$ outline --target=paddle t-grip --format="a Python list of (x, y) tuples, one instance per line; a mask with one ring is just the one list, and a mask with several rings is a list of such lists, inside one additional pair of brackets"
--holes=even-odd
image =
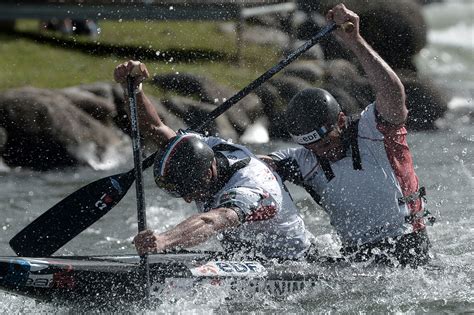
[(130, 73), (131, 78), (132, 77), (136, 77), (142, 75), (145, 77), (143, 78), (148, 78), (149, 76), (149, 74), (145, 64), (142, 63), (138, 61), (133, 61), (133, 67)]
[(351, 33), (354, 29), (355, 27), (353, 23), (351, 22), (346, 22), (344, 23), (339, 26), (343, 31), (347, 33)]

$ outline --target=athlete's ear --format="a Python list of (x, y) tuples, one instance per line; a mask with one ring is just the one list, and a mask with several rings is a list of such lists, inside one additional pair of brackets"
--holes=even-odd
[(346, 125), (346, 116), (342, 111), (338, 114), (337, 125), (340, 129), (343, 129)]
[(213, 174), (212, 167), (212, 166), (207, 170), (205, 178), (208, 179), (212, 178), (212, 172)]
[(210, 168), (207, 170), (206, 175), (206, 179), (210, 179), (214, 176), (217, 176), (217, 163), (215, 158), (214, 158)]

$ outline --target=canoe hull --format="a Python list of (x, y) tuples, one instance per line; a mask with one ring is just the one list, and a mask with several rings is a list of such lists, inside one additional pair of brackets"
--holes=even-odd
[[(6, 291), (45, 301), (53, 301), (61, 304), (78, 303), (92, 303), (96, 305), (140, 303), (144, 300), (143, 270), (140, 266), (138, 255), (118, 256), (68, 257), (27, 258), (23, 257), (0, 257), (0, 289)], [(151, 297), (156, 301), (160, 301), (163, 297), (173, 293), (191, 290), (197, 286), (217, 286), (234, 292), (249, 293), (262, 292), (278, 296), (284, 296), (316, 286), (324, 277), (312, 269), (305, 270), (300, 263), (279, 264), (252, 260), (229, 260), (220, 258), (214, 253), (187, 253), (180, 254), (158, 254), (149, 256), (151, 284)]]

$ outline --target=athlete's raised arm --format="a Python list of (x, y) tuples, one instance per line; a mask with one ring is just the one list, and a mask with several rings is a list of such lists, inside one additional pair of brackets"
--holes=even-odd
[(147, 142), (155, 143), (158, 147), (162, 147), (173, 137), (177, 135), (171, 128), (164, 124), (153, 105), (142, 89), (142, 83), (149, 75), (146, 65), (138, 61), (129, 60), (117, 66), (114, 71), (114, 77), (115, 81), (121, 84), (124, 89), (126, 103), (128, 103), (127, 78), (129, 76), (134, 80), (134, 84), (137, 102), (138, 120), (140, 125), (140, 129)]
[(341, 30), (334, 31), (341, 40), (350, 48), (357, 57), (368, 77), (370, 82), (376, 93), (376, 109), (384, 119), (390, 123), (397, 125), (403, 124), (406, 120), (408, 113), (405, 102), (406, 97), (404, 87), (399, 78), (391, 68), (369, 44), (365, 40), (359, 33), (359, 16), (352, 11), (346, 8), (343, 4), (339, 4), (329, 11), (326, 18), (333, 21), (337, 24), (342, 24), (348, 21), (352, 22), (355, 26), (353, 32), (345, 32)]

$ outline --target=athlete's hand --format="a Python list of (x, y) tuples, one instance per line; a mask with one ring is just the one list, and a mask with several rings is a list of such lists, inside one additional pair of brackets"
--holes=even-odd
[(346, 31), (341, 28), (336, 29), (334, 33), (344, 42), (349, 45), (356, 42), (360, 38), (359, 27), (359, 16), (354, 12), (346, 8), (344, 4), (341, 3), (332, 8), (326, 15), (326, 20), (335, 22), (338, 26), (342, 25), (347, 22), (351, 22), (355, 27), (350, 31)]
[(146, 230), (139, 233), (139, 234), (134, 237), (133, 244), (134, 244), (139, 255), (143, 255), (147, 253), (157, 253), (164, 250), (160, 247), (159, 237), (152, 231), (150, 230)]
[(114, 77), (115, 81), (121, 84), (126, 94), (127, 92), (127, 76), (133, 78), (134, 82), (134, 89), (136, 93), (141, 92), (141, 83), (149, 77), (149, 73), (144, 63), (138, 61), (130, 60), (117, 66), (114, 71)]

